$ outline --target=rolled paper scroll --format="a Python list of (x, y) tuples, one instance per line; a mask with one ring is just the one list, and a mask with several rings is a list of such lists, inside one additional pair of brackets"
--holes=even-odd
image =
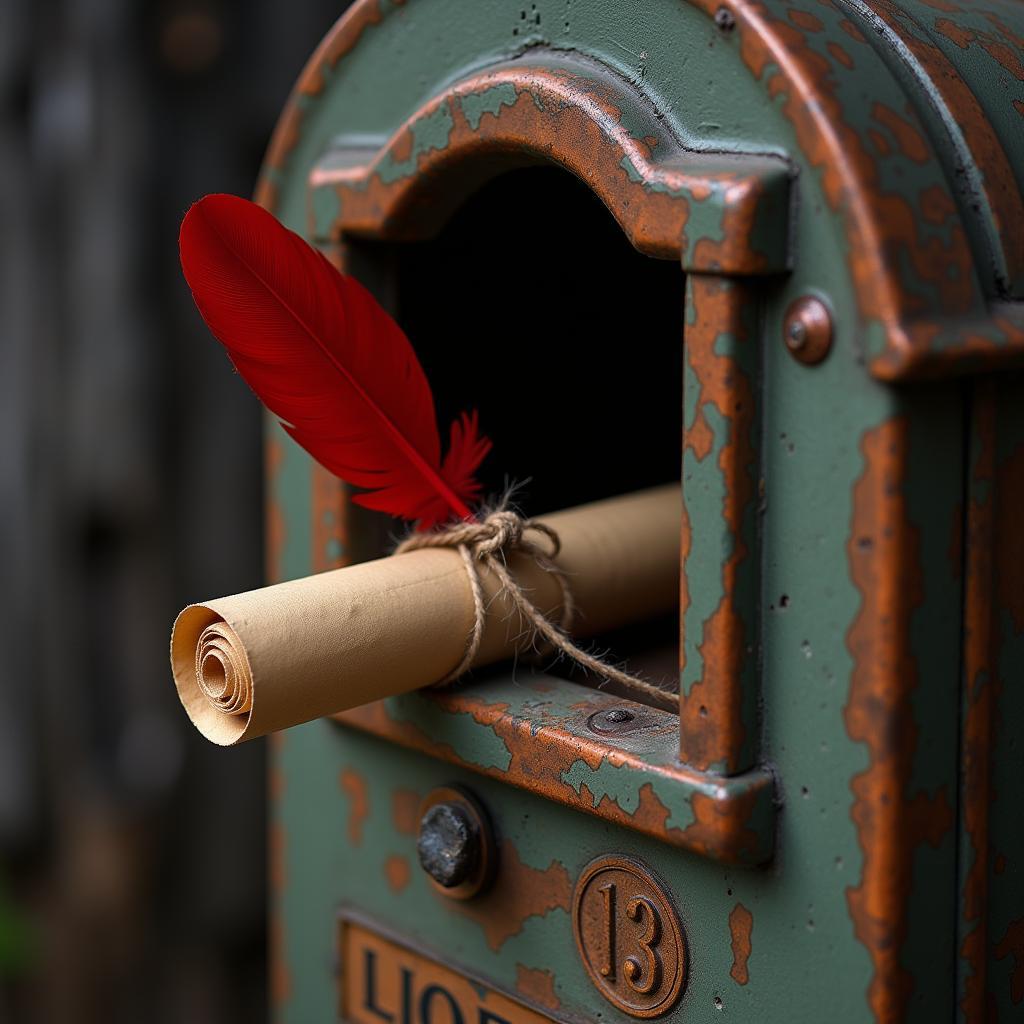
[[(465, 566), (457, 550), (429, 547), (187, 607), (177, 617), (171, 637), (171, 664), (179, 696), (194, 725), (211, 741), (226, 746), (444, 680), (462, 661), (474, 622), (474, 599)], [(562, 545), (556, 563), (567, 573), (576, 607), (572, 635), (583, 638), (667, 612), (678, 603), (681, 498), (674, 484), (539, 517), (557, 532)], [(530, 647), (530, 632), (492, 574), (481, 572), (487, 613), (474, 667), (495, 663)], [(527, 556), (516, 554), (509, 565), (538, 608), (558, 622), (561, 594), (557, 581)]]

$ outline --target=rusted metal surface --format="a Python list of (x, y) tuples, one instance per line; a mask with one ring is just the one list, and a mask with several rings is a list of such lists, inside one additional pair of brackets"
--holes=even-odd
[(378, 152), (336, 150), (323, 158), (309, 176), (313, 209), (337, 209), (332, 220), (316, 219), (321, 238), (336, 239), (347, 235), (402, 240), (429, 237), (445, 222), (462, 197), (501, 171), (542, 161), (563, 166), (590, 186), (614, 215), (635, 247), (650, 256), (681, 259), (683, 269), (748, 274), (783, 270), (788, 264), (789, 170), (782, 160), (753, 155), (705, 154), (685, 150), (660, 127), (653, 114), (610, 83), (600, 70), (583, 62), (552, 62), (548, 65), (507, 67), (468, 78), (427, 102)]
[(536, 868), (524, 862), (515, 842), (507, 838), (500, 843), (497, 859), (502, 869), (495, 875), (494, 884), (475, 899), (468, 901), (452, 901), (447, 905), (453, 913), (470, 919), (478, 925), (488, 947), (497, 953), (511, 940), (521, 934), (531, 919), (545, 917), (554, 911), (569, 911), (571, 892), (571, 879), (565, 866), (559, 860), (551, 860), (546, 867)]
[(747, 908), (738, 902), (729, 914), (729, 922), (733, 959), (730, 975), (737, 984), (745, 986), (749, 983), (749, 971), (748, 964), (752, 949), (753, 915)]
[(352, 768), (347, 768), (340, 774), (340, 787), (346, 795), (349, 805), (349, 812), (347, 828), (349, 839), (352, 844), (357, 846), (361, 844), (363, 833), (363, 824), (369, 812), (366, 780), (363, 774)]
[[(626, 702), (562, 680), (554, 685), (536, 676), (513, 685), (499, 680), (456, 690), (433, 690), (378, 702), (337, 716), (339, 721), (540, 795), (567, 806), (725, 862), (754, 864), (766, 861), (772, 851), (774, 810), (770, 775), (757, 769), (732, 778), (699, 772), (677, 763), (676, 716)], [(644, 731), (609, 741), (587, 729), (588, 718), (605, 708), (629, 706), (648, 723)], [(485, 732), (486, 739), (467, 736), (463, 725), (472, 721)]]
[(844, 716), (849, 737), (867, 747), (870, 765), (850, 780), (854, 803), (851, 811), (864, 857), (860, 882), (846, 891), (856, 937), (869, 951), (874, 968), (867, 1001), (878, 1024), (903, 1020), (915, 981), (900, 957), (907, 934), (911, 880), (917, 848), (926, 843), (935, 848), (954, 826), (953, 793), (909, 793), (919, 728), (915, 720), (912, 696), (921, 679), (910, 643), (912, 615), (923, 599), (918, 529), (909, 520), (905, 489), (909, 448), (909, 421), (900, 416), (864, 433), (861, 444), (865, 468), (854, 489), (851, 528), (847, 547), (851, 577), (861, 594), (861, 608), (845, 637), (854, 665)]
[[(756, 310), (758, 297), (749, 287), (718, 276), (692, 275), (688, 278), (684, 363), (683, 492), (680, 597), (680, 759), (698, 769), (736, 774), (754, 763), (756, 727), (756, 655), (759, 591), (757, 539), (758, 414)], [(705, 554), (710, 550), (723, 553), (720, 562), (711, 567)]]
[(550, 1011), (557, 1011), (560, 1007), (561, 1003), (556, 991), (554, 975), (550, 970), (527, 967), (517, 963), (516, 991), (538, 1005)]
[(631, 1016), (646, 1019), (662, 1016), (673, 1008), (685, 988), (688, 966), (686, 937), (671, 897), (645, 864), (629, 856), (611, 855), (594, 860), (581, 874), (574, 891), (572, 916), (574, 935), (579, 955), (593, 984), (615, 1008)]
[(380, 23), (385, 8), (389, 6), (385, 0), (360, 0), (352, 4), (312, 55), (296, 83), (273, 133), (264, 161), (264, 167), (254, 195), (255, 202), (272, 211), (277, 203), (278, 175), (284, 170), (287, 158), (301, 137), (304, 105), (308, 97), (318, 95), (323, 91), (325, 78), (345, 55), (351, 52), (367, 29)]
[[(1024, 1000), (1024, 894), (1018, 809), (1020, 689), (1010, 685), (1024, 663), (1024, 386), (1016, 377), (995, 382), (994, 445), (985, 383), (974, 393), (971, 423), (957, 382), (890, 383), (1018, 364), (1024, 351), (1020, 201), (1023, 98), (1017, 60), (1023, 5), (949, 0), (713, 0), (645, 8), (645, 28), (616, 5), (478, 5), (456, 17), (446, 0), (361, 3), (319, 51), (283, 119), (260, 194), (294, 227), (323, 242), (424, 239), (477, 183), (507, 168), (553, 161), (591, 185), (640, 249), (689, 269), (684, 445), (688, 462), (682, 718), (634, 706), (639, 727), (605, 729), (622, 701), (523, 670), (375, 705), (289, 737), (281, 750), (289, 795), (280, 806), (280, 862), (289, 866), (278, 952), (289, 1021), (324, 1013), (323, 914), (352, 899), (424, 941), (429, 928), (465, 950), (468, 964), (550, 1012), (593, 1019), (606, 1009), (571, 947), (571, 890), (593, 857), (619, 850), (643, 856), (672, 891), (692, 946), (693, 967), (679, 1017), (791, 1020), (797, 985), (811, 1014), (835, 1002), (839, 1019), (903, 1022), (1014, 1020)], [(464, 903), (439, 896), (415, 865), (415, 810), (429, 788), (458, 780), (481, 790), (502, 837), (501, 868), (489, 893)], [(362, 524), (315, 523), (316, 486), (286, 445), (272, 461), (282, 515), (271, 527), (279, 573), (309, 572), (311, 547), (362, 543)], [(811, 373), (785, 350), (786, 309), (807, 295), (823, 301), (836, 331), (827, 357)], [(364, 774), (368, 798), (358, 846), (349, 833), (352, 800), (337, 784), (342, 770)], [(537, 282), (494, 274), (497, 302), (532, 303)], [(445, 43), (420, 54), (404, 46), (441, 24)], [(595, 296), (594, 301), (628, 301), (643, 325), (643, 296)], [(458, 263), (438, 309), (459, 299)], [(956, 673), (963, 659), (963, 715), (958, 727)], [(933, 967), (959, 961), (959, 978)]]
[[(848, 267), (868, 341), (867, 360), (874, 375), (887, 379), (1019, 363), (1024, 356), (1024, 314), (1018, 305), (989, 302), (979, 283), (961, 209), (944, 176), (923, 174), (923, 168), (943, 166), (937, 148), (948, 140), (933, 141), (918, 109), (904, 101), (899, 108), (864, 91), (867, 84), (888, 94), (891, 77), (869, 38), (874, 27), (858, 4), (786, 4), (746, 0), (692, 0), (712, 17), (727, 10), (746, 67), (780, 103), (805, 159), (820, 174), (825, 198), (846, 232)], [(1004, 201), (1008, 217), (1015, 216), (1021, 197), (1010, 195)], [(988, 138), (989, 149), (998, 149), (998, 140)], [(906, 187), (908, 181), (921, 181), (916, 189)], [(985, 167), (1001, 162), (991, 157)]]
[(265, 536), (265, 573), (268, 580), (277, 581), (282, 579), (281, 554), (285, 537), (285, 516), (279, 504), (275, 499), (275, 483), (278, 471), (284, 456), (281, 443), (278, 438), (268, 437), (264, 446), (264, 470), (267, 490)]
[[(1014, 33), (1001, 22), (995, 11), (985, 11), (985, 3), (898, 4), (888, 0), (869, 0), (859, 6), (876, 17), (870, 20), (875, 31), (865, 33), (885, 59), (901, 67), (939, 100), (935, 104), (922, 104), (918, 110), (926, 123), (930, 116), (940, 120), (931, 130), (939, 137), (950, 140), (948, 147), (938, 147), (937, 155), (954, 165), (950, 177), (962, 203), (980, 206), (984, 212), (966, 226), (983, 234), (978, 243), (993, 266), (992, 292), (1003, 297), (1020, 296), (1024, 290), (1024, 203), (1011, 162), (981, 97), (990, 103), (988, 90), (972, 88), (970, 61), (952, 62), (935, 39), (945, 36), (966, 53), (974, 42), (987, 51), (995, 47), (997, 64), (1008, 60), (1012, 74), (1024, 66), (1013, 54)], [(931, 192), (921, 207), (926, 220), (938, 223), (948, 215), (947, 198)], [(982, 30), (980, 40), (975, 30), (949, 31), (955, 24), (951, 16), (989, 19), (988, 31)], [(993, 37), (998, 29), (1003, 35), (997, 42)]]
[(787, 309), (783, 321), (783, 338), (787, 348), (798, 361), (807, 365), (814, 365), (820, 362), (827, 356), (832, 344), (833, 327), (831, 315), (826, 305), (815, 296), (805, 296), (794, 301)]

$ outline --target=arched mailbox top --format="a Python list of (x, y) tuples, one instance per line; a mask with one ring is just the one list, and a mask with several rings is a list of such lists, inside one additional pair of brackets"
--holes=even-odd
[[(982, 86), (980, 67), (1015, 84), (1016, 37), (1003, 23), (1009, 12), (918, 10), (918, 5), (877, 2), (823, 8), (819, 3), (693, 0), (691, 5), (709, 17), (723, 47), (734, 48), (748, 71), (772, 99), (782, 122), (768, 127), (770, 158), (694, 152), (674, 139), (667, 120), (646, 114), (654, 133), (634, 128), (659, 86), (654, 73), (637, 82), (586, 71), (575, 77), (551, 47), (563, 40), (537, 33), (514, 42), (494, 64), (443, 89), (406, 113), (405, 127), (360, 153), (344, 145), (316, 155), (310, 179), (327, 210), (326, 188), (347, 201), (334, 215), (339, 229), (391, 238), (429, 231), (446, 211), (430, 184), (447, 171), (484, 175), (533, 160), (559, 163), (590, 183), (639, 249), (657, 256), (680, 256), (688, 270), (734, 273), (773, 272), (788, 269), (790, 246), (777, 198), (786, 192), (777, 157), (787, 155), (811, 181), (802, 182), (798, 216), (808, 216), (816, 186), (841, 234), (849, 280), (856, 300), (864, 359), (876, 377), (890, 379), (1018, 364), (1024, 357), (1024, 309), (1016, 299), (1024, 293), (1024, 208), (1019, 181), (1024, 172), (1007, 116), (1024, 108), (1024, 94), (1010, 104)], [(373, 32), (403, 30), (385, 22), (406, 7), (382, 0), (358, 0), (321, 44), (303, 73), (275, 133), (257, 195), (272, 209), (281, 180), (299, 169), (289, 163), (313, 108), (329, 93), (341, 63)], [(446, 139), (417, 151), (416, 128), (450, 117)], [(728, 102), (729, 87), (701, 82), (700, 110)], [(687, 78), (686, 61), (659, 73)], [(646, 196), (638, 210), (629, 193)]]
[(668, 134), (638, 94), (589, 61), (550, 58), (544, 63), (515, 63), (470, 76), (428, 101), (376, 152), (340, 145), (317, 162), (309, 177), (313, 200), (315, 233), (330, 240), (344, 234), (406, 240), (428, 237), (441, 227), (467, 192), (507, 169), (538, 163), (559, 164), (587, 184), (609, 209), (636, 248), (653, 257), (681, 260), (684, 270), (744, 274), (780, 271), (788, 268), (789, 165), (772, 156), (687, 151)]

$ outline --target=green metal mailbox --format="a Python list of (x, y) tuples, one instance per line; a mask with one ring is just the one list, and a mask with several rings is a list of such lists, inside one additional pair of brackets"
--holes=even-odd
[[(283, 112), (258, 189), (259, 201), (369, 287), (399, 316), (445, 401), (476, 401), (509, 476), (532, 479), (525, 499), (536, 513), (682, 476), (680, 615), (620, 641), (639, 660), (679, 643), (679, 716), (522, 663), (474, 675), (458, 686), (397, 697), (275, 736), (271, 772), (272, 989), (275, 1019), (298, 1024), (342, 1018), (357, 1024), (479, 1024), (526, 1021), (938, 1022), (1024, 1020), (1024, 828), (1014, 794), (1024, 767), (1024, 216), (1024, 5), (1014, 0), (534, 0), (357, 0), (316, 51)], [(291, 578), (383, 553), (389, 526), (349, 504), (345, 489), (273, 427), (267, 439), (269, 579)], [(427, 821), (472, 847), (471, 867), (447, 887), (420, 864)]]

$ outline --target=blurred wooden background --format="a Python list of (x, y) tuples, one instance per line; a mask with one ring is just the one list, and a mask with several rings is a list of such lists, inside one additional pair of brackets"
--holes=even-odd
[[(230, 1022), (265, 1016), (264, 750), (261, 742), (228, 752), (215, 749), (194, 735), (177, 703), (167, 665), (168, 632), (175, 612), (186, 602), (259, 585), (262, 572), (260, 410), (198, 318), (177, 266), (177, 226), (190, 201), (210, 191), (250, 194), (273, 123), (303, 62), (345, 6), (343, 0), (131, 3), (125, 0), (0, 0), (0, 579), (0, 1020), (16, 1022)], [(209, 784), (216, 774), (229, 781), (216, 792)]]

